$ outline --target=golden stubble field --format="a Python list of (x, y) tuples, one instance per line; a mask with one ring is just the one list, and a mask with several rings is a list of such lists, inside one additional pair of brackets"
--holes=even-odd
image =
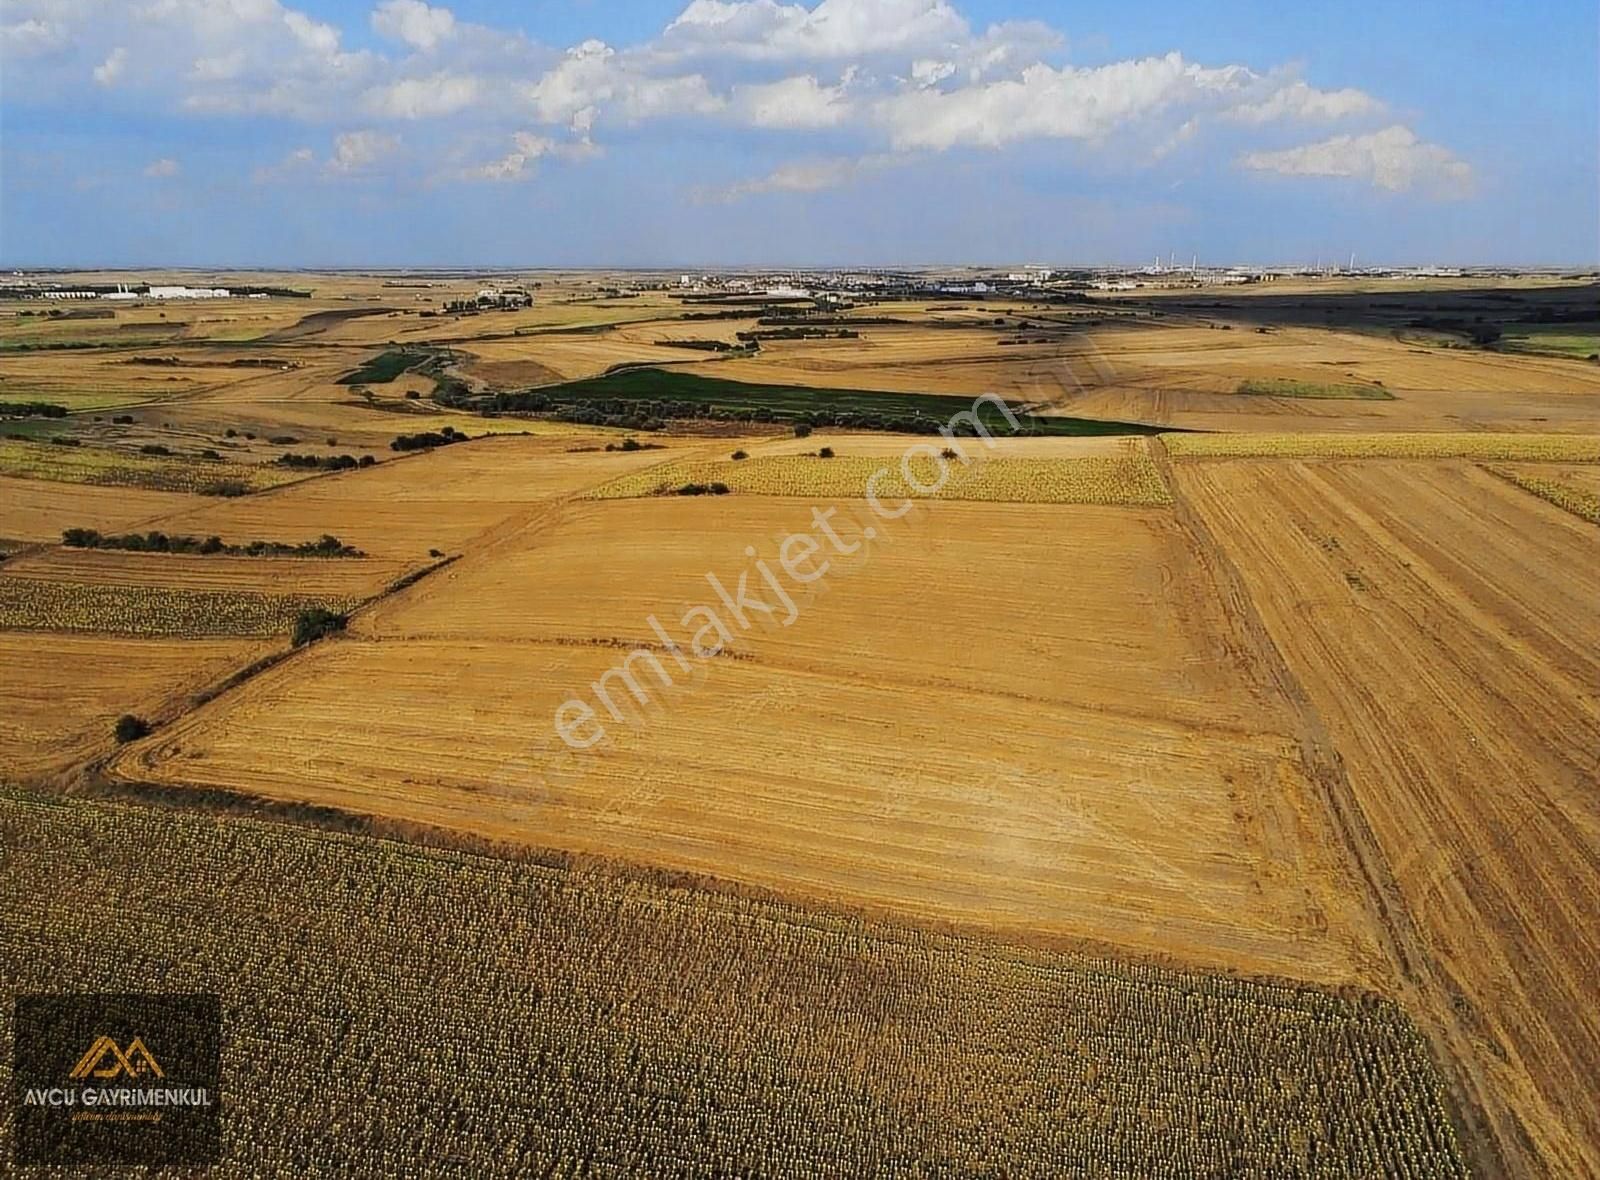
[(1600, 812), (1595, 793), (1600, 706), (1600, 569), (1594, 526), (1468, 464), (1235, 462), (1177, 464), (1177, 486), (1238, 570), (1270, 634), (1327, 725), (1341, 755), (1349, 794), (1364, 820), (1423, 999), (1422, 1012), (1463, 1068), (1494, 1126), (1512, 1174), (1585, 1175), (1600, 1172), (1600, 1018), (1600, 940), (1593, 920), (1600, 903)]
[(426, 558), (430, 548), (453, 554), (496, 525), (512, 526), (543, 510), (546, 502), (669, 458), (674, 448), (606, 454), (597, 436), (526, 437), (507, 435), (393, 459), (370, 469), (341, 473), (238, 499), (207, 502), (163, 520), (163, 528), (198, 535), (218, 533), (227, 539), (332, 534), (374, 556), (407, 559)]
[[(558, 436), (492, 438), (232, 499), (38, 479), (0, 479), (0, 534), (12, 556), (0, 564), (0, 637), (7, 643), (7, 697), (14, 721), (0, 732), (0, 766), (24, 779), (110, 752), (112, 720), (126, 712), (162, 720), (188, 707), (188, 696), (271, 651), (287, 646), (290, 622), (303, 605), (348, 610), (381, 594), (395, 580), (427, 569), (437, 557), (491, 541), (497, 530), (520, 533), (550, 502), (668, 457), (672, 449), (617, 453), (571, 450), (578, 439)], [(298, 544), (329, 533), (366, 554), (359, 558), (256, 557), (65, 549), (58, 542), (67, 527), (219, 537), (235, 546), (261, 540)], [(63, 692), (57, 671), (76, 687)], [(34, 675), (34, 665), (49, 665), (49, 675)]]
[(484, 835), (686, 869), (821, 898), (1038, 936), (1084, 939), (1195, 963), (1336, 983), (1381, 981), (1387, 970), (1301, 770), (1291, 718), (1273, 702), (1163, 511), (946, 505), (861, 554), (784, 626), (750, 632), (649, 711), (638, 728), (613, 723), (608, 744), (562, 758), (551, 717), (637, 643), (654, 641), (650, 614), (672, 626), (688, 606), (715, 598), (703, 575), (738, 572), (746, 542), (762, 551), (811, 520), (804, 500), (572, 504), (363, 616), (352, 635), (282, 666), (195, 713), (118, 762), (119, 774), (162, 783), (215, 785), (363, 811)]
[(258, 640), (178, 640), (0, 631), (0, 739), (0, 760), (6, 781), (32, 780), (109, 748), (114, 721), (135, 706), (154, 717), (264, 653), (267, 647)]

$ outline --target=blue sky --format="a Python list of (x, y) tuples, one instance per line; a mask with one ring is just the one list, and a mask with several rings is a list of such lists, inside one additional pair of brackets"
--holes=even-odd
[(5, 0), (0, 10), (0, 260), (9, 265), (397, 266), (402, 265), (691, 266), (1145, 261), (1158, 252), (1215, 261), (1282, 262), (1357, 255), (1359, 261), (1593, 265), (1600, 260), (1600, 9), (1589, 0), (1504, 3), (1052, 2), (1041, 0), (508, 0), (117, 0)]

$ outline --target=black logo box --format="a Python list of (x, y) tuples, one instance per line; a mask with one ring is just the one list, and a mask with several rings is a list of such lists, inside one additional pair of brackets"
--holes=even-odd
[[(79, 994), (17, 996), (14, 1009), (13, 1090), (14, 1163), (21, 1165), (137, 1164), (150, 1165), (214, 1164), (220, 1155), (221, 1007), (215, 994)], [(138, 1077), (72, 1077), (74, 1069), (104, 1036), (125, 1054), (137, 1039), (164, 1075), (156, 1076), (139, 1053), (130, 1056), (140, 1068)], [(88, 1105), (83, 1099), (83, 1090), (187, 1091), (182, 1101), (193, 1102), (201, 1090), (209, 1105)], [(68, 1092), (78, 1099), (69, 1105), (56, 1093), (54, 1104), (40, 1100), (40, 1092)], [(116, 1054), (108, 1052), (97, 1065), (115, 1069)]]

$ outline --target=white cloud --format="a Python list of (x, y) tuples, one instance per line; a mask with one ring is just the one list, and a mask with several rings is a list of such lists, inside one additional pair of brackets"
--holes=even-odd
[(0, 26), (0, 50), (8, 57), (24, 58), (51, 53), (64, 47), (68, 41), (68, 31), (60, 22), (30, 17)]
[(526, 90), (537, 118), (544, 123), (563, 124), (581, 118), (592, 124), (597, 112), (611, 106), (629, 120), (675, 115), (711, 113), (723, 109), (727, 100), (713, 93), (706, 79), (698, 74), (659, 77), (645, 72), (642, 63), (621, 54), (603, 42), (590, 39), (567, 51), (564, 59)]
[[(609, 127), (666, 119), (737, 126), (803, 141), (826, 131), (829, 152), (902, 154), (1071, 141), (1135, 167), (1178, 156), (1196, 166), (1237, 156), (1252, 170), (1365, 175), (1384, 188), (1460, 186), (1471, 171), (1438, 145), (1398, 142), (1377, 96), (1351, 88), (1314, 88), (1285, 65), (1259, 72), (1241, 64), (1195, 62), (1177, 53), (1087, 67), (1060, 64), (1061, 33), (1039, 22), (1006, 22), (975, 30), (955, 0), (690, 0), (656, 37), (624, 49), (589, 39), (563, 51), (534, 44), (517, 31), (467, 22), (429, 0), (372, 0), (364, 15), (379, 40), (374, 48), (347, 50), (340, 20), (323, 22), (281, 0), (3, 0), (6, 23), (0, 29), (7, 91), (70, 105), (87, 76), (149, 110), (274, 117), (324, 126), (330, 135), (398, 121), (439, 123), (434, 150), (450, 167), (495, 154), (467, 171), (525, 175), (555, 150), (504, 149), (514, 133), (593, 153)], [(1324, 123), (1345, 136), (1285, 152), (1266, 152), (1270, 128), (1298, 122)], [(777, 187), (839, 172), (838, 161), (790, 165), (759, 182)], [(361, 169), (336, 153), (314, 167), (338, 176)]]
[(144, 176), (152, 178), (168, 178), (178, 175), (182, 168), (173, 158), (161, 158), (151, 162), (143, 171)]
[(363, 98), (364, 109), (371, 115), (386, 118), (418, 119), (451, 115), (474, 104), (480, 96), (480, 84), (475, 77), (440, 72), (430, 76), (406, 79), (367, 91)]
[(456, 28), (455, 16), (448, 8), (430, 6), (420, 0), (383, 0), (372, 13), (371, 22), (373, 29), (381, 35), (403, 42), (422, 52), (430, 52), (454, 35)]
[(936, 85), (953, 75), (958, 70), (954, 62), (936, 59), (918, 59), (912, 62), (911, 73), (911, 83), (919, 89), (923, 89)]
[(660, 45), (666, 52), (704, 52), (755, 59), (838, 59), (946, 48), (971, 38), (968, 22), (945, 0), (824, 0), (813, 8), (767, 0), (693, 0), (664, 32)]
[(190, 76), (196, 81), (201, 83), (229, 81), (239, 76), (245, 69), (247, 59), (243, 50), (235, 50), (212, 56), (195, 58)]
[(783, 79), (772, 83), (734, 87), (733, 104), (742, 121), (756, 127), (780, 129), (805, 129), (835, 126), (847, 119), (853, 111), (842, 84), (836, 87), (823, 87), (814, 76), (806, 75)]
[(1384, 104), (1372, 96), (1353, 88), (1331, 91), (1315, 89), (1302, 81), (1296, 81), (1275, 91), (1263, 100), (1242, 104), (1227, 112), (1229, 118), (1252, 124), (1259, 124), (1282, 119), (1293, 119), (1331, 121), (1380, 114), (1384, 109)]
[(115, 85), (124, 72), (128, 56), (126, 48), (120, 46), (113, 49), (101, 64), (94, 69), (93, 74), (94, 81), (101, 86), (110, 87)]
[(296, 40), (306, 49), (319, 56), (330, 57), (339, 52), (340, 32), (332, 26), (315, 20), (298, 11), (286, 10), (283, 17), (284, 22)]
[(946, 91), (932, 88), (908, 91), (881, 101), (876, 113), (895, 147), (943, 150), (959, 146), (997, 147), (1016, 141), (1036, 139), (1096, 139), (1129, 122), (1181, 104), (1203, 104), (1239, 90), (1252, 75), (1243, 67), (1204, 68), (1173, 52), (1163, 57), (1121, 62), (1095, 68), (1055, 68), (1041, 64), (1027, 67), (1020, 76)]
[(512, 136), (513, 148), (505, 156), (480, 165), (465, 168), (454, 174), (454, 178), (471, 181), (515, 181), (525, 179), (533, 174), (533, 165), (546, 156), (574, 160), (581, 160), (599, 154), (600, 149), (586, 140), (564, 142), (529, 132), (518, 132)]
[(1471, 167), (1440, 145), (1423, 142), (1406, 126), (1396, 125), (1364, 135), (1340, 135), (1321, 142), (1283, 150), (1248, 152), (1238, 161), (1245, 169), (1297, 176), (1345, 178), (1365, 180), (1379, 188), (1395, 192), (1419, 188), (1444, 197), (1463, 197), (1470, 192), (1473, 180)]
[(260, 185), (292, 181), (332, 180), (354, 178), (370, 175), (376, 171), (376, 166), (399, 151), (401, 144), (399, 137), (370, 129), (339, 133), (334, 137), (330, 153), (320, 164), (312, 148), (303, 146), (290, 151), (277, 163), (256, 168), (252, 174), (253, 183)]
[(330, 174), (348, 175), (361, 173), (370, 170), (373, 165), (398, 150), (400, 143), (398, 137), (373, 130), (360, 130), (340, 134), (335, 137), (333, 154), (326, 164), (326, 169)]

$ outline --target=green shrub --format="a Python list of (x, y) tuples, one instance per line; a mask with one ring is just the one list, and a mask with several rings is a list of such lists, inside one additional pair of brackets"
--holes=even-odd
[(328, 635), (343, 632), (348, 624), (348, 616), (320, 607), (303, 610), (296, 618), (293, 634), (293, 647), (299, 647), (314, 642)]

